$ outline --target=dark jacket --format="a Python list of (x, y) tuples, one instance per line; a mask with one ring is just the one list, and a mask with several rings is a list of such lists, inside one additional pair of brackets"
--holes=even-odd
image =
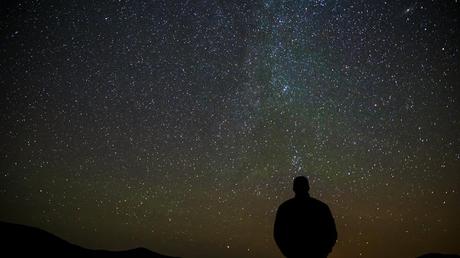
[(277, 212), (274, 228), (274, 238), (282, 253), (287, 257), (326, 257), (331, 251), (337, 239), (337, 233), (335, 223), (329, 208), (325, 203), (307, 196), (293, 198), (281, 204)]

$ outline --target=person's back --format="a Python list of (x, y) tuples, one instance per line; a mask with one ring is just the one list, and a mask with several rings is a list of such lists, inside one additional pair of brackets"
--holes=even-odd
[(299, 177), (294, 180), (294, 190), (297, 196), (285, 202), (278, 209), (275, 223), (274, 234), (275, 240), (283, 254), (289, 258), (304, 258), (308, 257), (315, 258), (324, 258), (330, 253), (337, 239), (337, 234), (333, 217), (327, 205), (320, 201), (310, 197), (308, 193), (309, 188), (308, 181), (305, 177)]

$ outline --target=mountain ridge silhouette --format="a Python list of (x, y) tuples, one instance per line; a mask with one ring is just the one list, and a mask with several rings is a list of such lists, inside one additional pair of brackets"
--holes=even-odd
[(432, 253), (427, 253), (429, 254), (425, 254), (417, 257), (418, 258), (460, 258), (460, 256), (458, 255), (448, 254)]
[[(51, 257), (88, 258), (177, 258), (179, 257), (166, 256), (142, 247), (120, 251), (99, 250), (85, 248), (71, 243), (53, 234), (41, 229), (30, 226), (5, 222), (0, 221), (0, 255), (5, 258), (14, 257)], [(417, 258), (460, 258), (460, 255), (433, 253), (429, 253), (418, 256)]]
[(98, 250), (85, 248), (71, 243), (59, 237), (44, 230), (30, 226), (23, 225), (5, 222), (0, 222), (0, 235), (1, 257), (58, 257), (81, 258), (85, 257), (94, 258), (121, 258), (125, 257), (134, 258), (179, 258), (159, 254), (142, 247), (120, 251)]

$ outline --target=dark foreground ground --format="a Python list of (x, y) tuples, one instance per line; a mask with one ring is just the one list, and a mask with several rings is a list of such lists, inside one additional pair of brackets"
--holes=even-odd
[[(156, 253), (144, 248), (139, 248), (122, 251), (117, 251), (97, 250), (87, 249), (70, 243), (54, 235), (43, 230), (32, 227), (4, 222), (0, 222), (0, 257), (6, 258), (15, 257), (51, 257), (84, 258), (162, 258), (173, 258), (175, 257), (166, 256)], [(460, 255), (450, 255), (434, 253), (429, 253), (416, 258), (460, 258)]]
[(84, 248), (70, 243), (58, 237), (43, 230), (27, 226), (9, 223), (0, 222), (0, 257), (6, 258), (15, 257), (58, 257), (81, 258), (85, 257), (94, 258), (150, 258), (173, 258), (173, 257), (161, 255), (144, 248), (139, 248), (122, 251), (93, 250)]
[(460, 258), (460, 256), (458, 255), (450, 255), (434, 253), (429, 253), (431, 254), (427, 254), (417, 257), (418, 258)]

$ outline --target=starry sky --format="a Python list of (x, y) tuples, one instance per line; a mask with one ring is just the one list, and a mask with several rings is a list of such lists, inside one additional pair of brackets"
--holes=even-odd
[(122, 249), (144, 246), (157, 252), (188, 258), (281, 257), (272, 236), (274, 218), (278, 205), (292, 196), (292, 179), (299, 174), (309, 176), (311, 185), (311, 195), (328, 203), (334, 215), (340, 238), (330, 258), (365, 257), (413, 257), (428, 252), (460, 253), (460, 108), (459, 19), (460, 3), (455, 0), (411, 1), (266, 0), (238, 1), (185, 0), (49, 1), (1, 1), (0, 6), (0, 220), (30, 225), (45, 229), (71, 242), (91, 248)]

